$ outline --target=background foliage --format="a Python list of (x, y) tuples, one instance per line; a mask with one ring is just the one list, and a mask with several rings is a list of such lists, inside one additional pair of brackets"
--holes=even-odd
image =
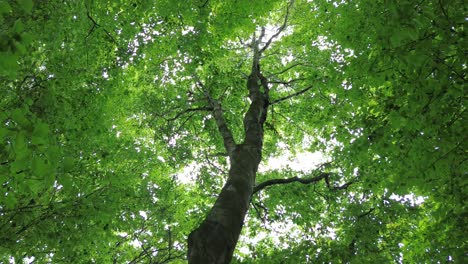
[[(213, 96), (220, 99), (235, 137), (241, 139), (243, 114), (247, 106), (245, 79), (250, 67), (249, 38), (263, 26), (273, 32), (281, 25), (286, 12), (283, 1), (62, 1), (2, 0), (0, 6), (0, 261), (72, 262), (163, 262), (184, 263), (186, 236), (200, 221), (213, 202), (225, 178), (227, 163), (214, 121), (207, 111), (186, 111), (206, 107), (203, 95), (194, 87), (195, 77), (203, 79)], [(293, 4), (285, 32), (270, 46), (261, 62), (264, 75), (269, 78), (272, 98), (278, 99), (310, 87), (306, 92), (273, 105), (266, 124), (264, 160), (282, 155), (321, 151), (329, 163), (319, 169), (333, 174), (328, 185), (324, 180), (311, 185), (294, 184), (270, 187), (256, 194), (235, 256), (238, 263), (293, 263), (316, 262), (349, 263), (404, 262), (411, 263), (462, 262), (466, 255), (466, 157), (465, 152), (466, 8), (462, 1), (427, 0), (415, 1), (298, 1)], [(316, 171), (298, 171), (291, 168), (265, 169), (257, 177), (258, 182), (274, 178), (311, 177)]]

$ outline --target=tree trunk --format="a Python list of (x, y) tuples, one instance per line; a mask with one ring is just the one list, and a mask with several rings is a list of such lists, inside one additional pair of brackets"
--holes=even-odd
[[(228, 179), (211, 210), (200, 226), (190, 233), (188, 240), (188, 261), (192, 264), (224, 264), (230, 262), (240, 234), (249, 205), (255, 183), (255, 176), (260, 162), (263, 143), (263, 124), (266, 118), (268, 105), (268, 86), (265, 78), (261, 75), (259, 63), (260, 54), (257, 47), (254, 52), (252, 71), (247, 81), (247, 86), (251, 103), (247, 112), (244, 117), (244, 141), (241, 145), (235, 143), (223, 117), (220, 104), (211, 99), (215, 118), (231, 162)], [(263, 87), (263, 92), (259, 89)]]
[(188, 255), (189, 263), (204, 263), (208, 264), (213, 263), (229, 263), (232, 257), (244, 220), (248, 208), (254, 185), (256, 172), (260, 158), (259, 151), (251, 148), (247, 145), (238, 145), (233, 156), (228, 179), (213, 207), (208, 215), (201, 225), (189, 235), (188, 244), (189, 248)]

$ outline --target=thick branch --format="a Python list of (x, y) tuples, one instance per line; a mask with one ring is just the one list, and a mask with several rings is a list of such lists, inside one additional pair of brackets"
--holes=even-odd
[[(236, 145), (236, 144), (231, 132), (226, 123), (221, 105), (218, 101), (212, 98), (209, 93), (205, 90), (205, 95), (209, 102), (213, 111), (213, 114), (219, 131), (223, 139), (224, 146), (230, 158), (231, 156), (232, 158), (232, 153), (234, 152)], [(200, 82), (198, 82), (199, 85), (203, 87), (203, 84)]]
[(259, 41), (255, 40), (255, 36), (254, 34), (253, 48), (253, 54), (252, 69), (247, 81), (247, 86), (249, 93), (249, 97), (251, 101), (248, 111), (245, 113), (243, 122), (244, 126), (245, 136), (244, 143), (261, 148), (263, 144), (263, 125), (267, 116), (267, 109), (269, 105), (269, 88), (267, 79), (262, 75), (260, 67), (260, 54), (258, 45)]
[(232, 156), (232, 152), (234, 151), (236, 144), (232, 135), (232, 134), (225, 121), (223, 111), (219, 102), (213, 100), (212, 104), (214, 117), (220, 133), (223, 138), (224, 145), (227, 152), (230, 157)]
[[(251, 72), (250, 76), (248, 78), (254, 77), (252, 78), (257, 78), (257, 74), (255, 73), (259, 72), (259, 64), (260, 58), (259, 43), (264, 34), (265, 30), (263, 27), (259, 38), (257, 40), (255, 32), (253, 33), (252, 40), (252, 46), (253, 55)], [(247, 88), (250, 90), (250, 87)]]
[(351, 184), (355, 183), (355, 181), (351, 181), (349, 182), (348, 182), (340, 186), (330, 187), (332, 186), (326, 186), (328, 187), (332, 190), (343, 190), (348, 188)]
[(310, 86), (297, 92), (289, 95), (285, 97), (274, 100), (270, 102), (270, 105), (278, 103), (286, 100), (295, 96), (301, 95), (302, 94), (313, 88), (313, 86)]
[(347, 189), (350, 185), (356, 182), (356, 179), (339, 186), (333, 186), (330, 182), (330, 176), (333, 174), (329, 173), (321, 172), (319, 175), (311, 178), (304, 178), (294, 177), (283, 179), (274, 179), (263, 182), (254, 187), (253, 195), (254, 194), (270, 186), (275, 185), (290, 184), (288, 183), (298, 182), (302, 184), (311, 184), (316, 183), (323, 179), (327, 188), (332, 191), (335, 191)]

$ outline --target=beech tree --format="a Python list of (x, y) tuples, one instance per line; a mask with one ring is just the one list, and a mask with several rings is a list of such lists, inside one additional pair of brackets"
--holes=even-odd
[(344, 1), (314, 0), (227, 1), (213, 0), (175, 1), (64, 1), (0, 0), (0, 189), (0, 262), (9, 263), (235, 263), (462, 263), (466, 257), (466, 164), (465, 145), (466, 6), (459, 0), (384, 1), (368, 0)]

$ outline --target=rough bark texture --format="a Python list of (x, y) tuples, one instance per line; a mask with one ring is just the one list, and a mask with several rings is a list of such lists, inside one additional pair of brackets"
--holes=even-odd
[(251, 102), (250, 106), (244, 117), (244, 128), (245, 136), (243, 144), (236, 144), (225, 122), (220, 104), (211, 98), (210, 103), (213, 108), (214, 116), (231, 162), (228, 179), (210, 212), (198, 228), (191, 232), (188, 239), (188, 262), (194, 264), (222, 264), (230, 262), (240, 234), (249, 205), (255, 183), (255, 176), (260, 162), (263, 143), (263, 124), (266, 118), (268, 104), (268, 89), (267, 82), (261, 73), (259, 64), (260, 52), (257, 45), (254, 54), (251, 73), (248, 78), (247, 85)]
[(255, 178), (256, 171), (260, 158), (259, 152), (246, 145), (238, 145), (232, 159), (232, 164), (229, 173), (229, 177), (218, 198), (210, 212), (206, 218), (199, 227), (190, 234), (189, 239), (189, 251), (188, 253), (189, 263), (229, 263), (236, 245), (240, 232), (242, 228), (245, 215), (248, 209), (250, 198), (252, 194)]

